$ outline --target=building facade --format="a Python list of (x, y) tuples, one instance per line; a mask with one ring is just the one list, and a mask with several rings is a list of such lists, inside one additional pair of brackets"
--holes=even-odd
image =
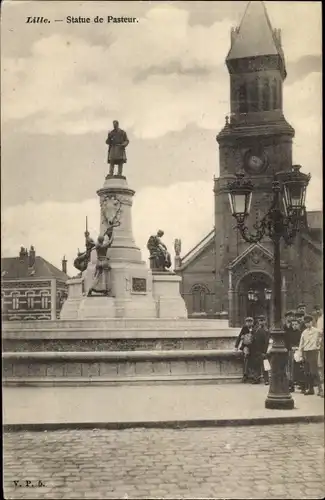
[(22, 247), (18, 257), (8, 258), (1, 258), (1, 265), (2, 281), (1, 285), (2, 321), (43, 320), (51, 320), (58, 319), (60, 310), (67, 295), (67, 287), (66, 282), (68, 278), (66, 271), (67, 261), (63, 258), (62, 265), (62, 270), (60, 270), (41, 257), (36, 255), (34, 247), (32, 245), (29, 251)]
[[(231, 44), (226, 63), (230, 77), (230, 115), (226, 117), (225, 126), (216, 137), (219, 148), (219, 158), (220, 170), (219, 177), (214, 179), (215, 217), (215, 227), (201, 242), (186, 255), (178, 260), (176, 272), (182, 276), (182, 291), (190, 315), (202, 313), (209, 316), (227, 312), (232, 326), (240, 326), (247, 315), (266, 314), (271, 322), (271, 308), (273, 277), (273, 248), (271, 240), (267, 238), (260, 244), (248, 245), (236, 230), (229, 204), (227, 187), (237, 172), (242, 172), (253, 181), (254, 189), (250, 216), (248, 222), (249, 229), (253, 230), (254, 223), (266, 213), (270, 206), (272, 195), (272, 183), (275, 173), (292, 169), (292, 145), (294, 130), (284, 117), (282, 93), (286, 70), (280, 30), (273, 29), (263, 2), (249, 2), (240, 26), (231, 31)], [(297, 238), (291, 248), (284, 245), (281, 252), (282, 260), (282, 295), (284, 308), (293, 308), (303, 301), (309, 308), (322, 303), (322, 213), (312, 212), (307, 215), (308, 226)]]

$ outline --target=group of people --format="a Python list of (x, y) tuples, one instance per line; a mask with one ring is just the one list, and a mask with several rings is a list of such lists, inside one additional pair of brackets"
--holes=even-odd
[[(315, 394), (314, 387), (318, 388), (317, 395), (324, 397), (320, 373), (324, 370), (324, 325), (323, 314), (319, 306), (315, 306), (311, 314), (307, 314), (305, 304), (300, 304), (295, 311), (286, 311), (285, 316), (285, 321), (283, 326), (285, 346), (288, 352), (287, 371), (290, 392), (294, 392), (296, 386), (306, 395)], [(235, 343), (235, 349), (243, 351), (244, 357), (243, 376), (242, 381), (258, 384), (264, 379), (265, 385), (269, 384), (270, 368), (270, 353), (273, 341), (264, 314), (255, 318), (247, 317)]]

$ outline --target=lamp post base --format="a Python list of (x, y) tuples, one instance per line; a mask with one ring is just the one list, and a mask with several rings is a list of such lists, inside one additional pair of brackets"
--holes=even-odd
[(280, 409), (289, 410), (294, 408), (294, 401), (289, 390), (289, 383), (287, 375), (288, 359), (288, 352), (285, 346), (284, 339), (284, 331), (280, 329), (275, 329), (271, 332), (271, 336), (273, 339), (273, 344), (270, 353), (271, 360), (270, 358), (271, 371), (269, 391), (268, 395), (265, 401), (265, 408), (270, 409)]
[(279, 396), (272, 395), (268, 395), (265, 401), (265, 408), (268, 409), (280, 409), (289, 410), (294, 409), (294, 401), (290, 394), (289, 398), (285, 395)]

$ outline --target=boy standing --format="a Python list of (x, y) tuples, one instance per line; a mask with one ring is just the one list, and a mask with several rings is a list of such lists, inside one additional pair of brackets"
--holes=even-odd
[(265, 359), (268, 346), (269, 342), (270, 334), (267, 328), (266, 323), (266, 318), (263, 314), (257, 317), (258, 325), (253, 334), (253, 339), (251, 347), (251, 351), (253, 370), (253, 383), (258, 384), (260, 381), (262, 373), (263, 372), (264, 383), (268, 383), (268, 373), (263, 368), (263, 360)]
[(238, 350), (238, 349), (242, 351), (244, 355), (244, 359), (243, 374), (242, 382), (245, 383), (248, 379), (251, 374), (252, 370), (251, 346), (253, 339), (253, 330), (254, 320), (252, 317), (248, 317), (245, 319), (245, 323), (240, 332), (235, 344), (235, 349)]
[(314, 394), (314, 385), (317, 385), (318, 389), (318, 395), (324, 398), (318, 367), (318, 358), (321, 345), (321, 332), (316, 328), (312, 326), (313, 319), (311, 315), (306, 315), (304, 320), (306, 328), (302, 333), (298, 350), (298, 356), (304, 361), (305, 388), (304, 395), (310, 395)]

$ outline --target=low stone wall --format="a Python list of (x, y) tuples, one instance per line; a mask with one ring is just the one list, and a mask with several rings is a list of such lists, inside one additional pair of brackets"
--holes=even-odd
[(3, 352), (3, 382), (7, 385), (19, 385), (23, 384), (40, 385), (60, 385), (64, 384), (73, 385), (97, 383), (118, 383), (176, 381), (210, 381), (219, 382), (240, 380), (242, 372), (242, 365), (241, 354), (230, 350), (206, 350), (190, 350), (147, 351), (81, 352)]

